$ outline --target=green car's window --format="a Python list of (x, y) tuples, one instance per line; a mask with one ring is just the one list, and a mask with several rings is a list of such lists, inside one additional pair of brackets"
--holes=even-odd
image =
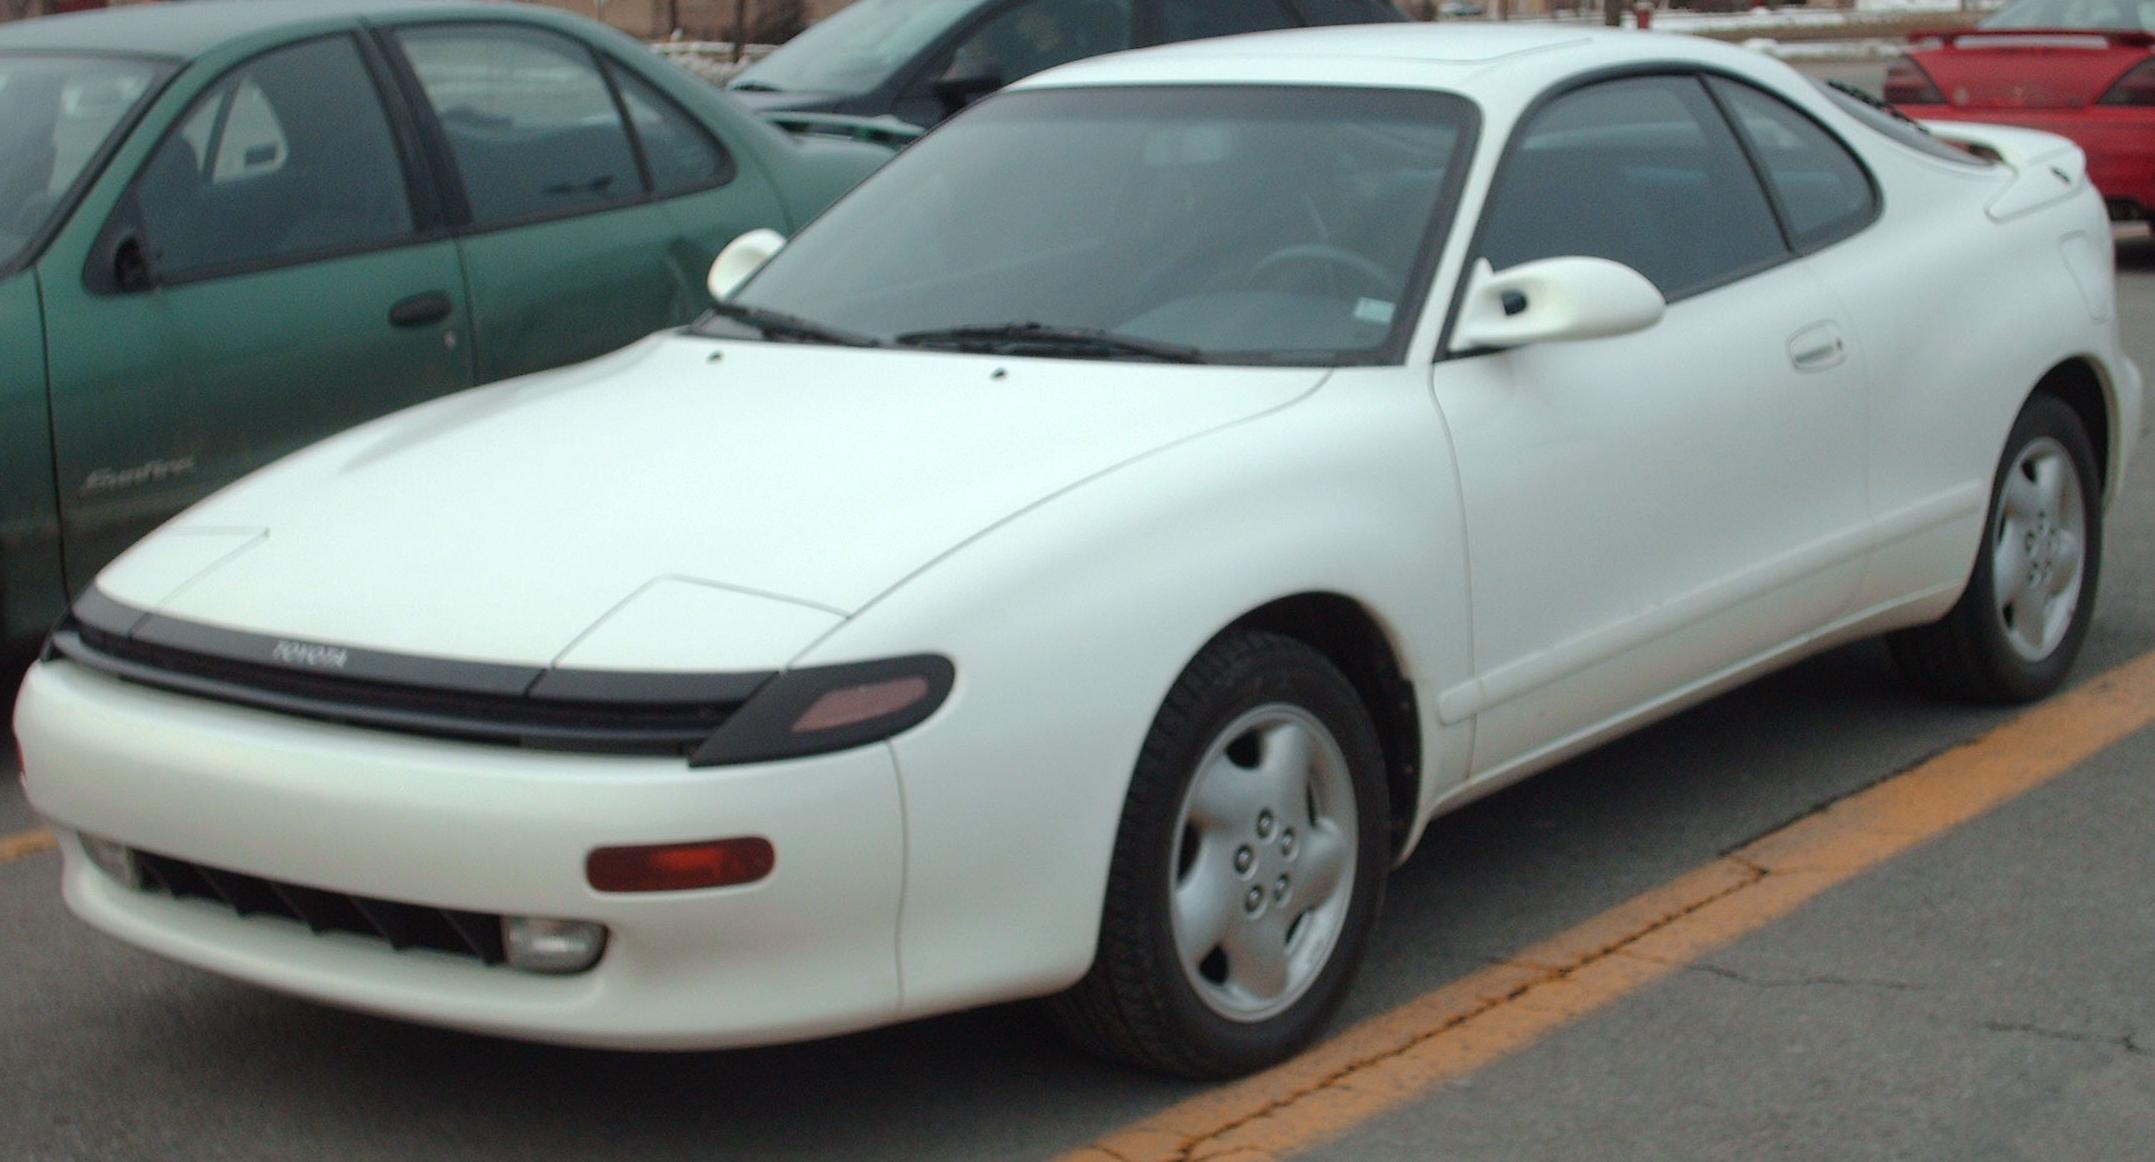
[(621, 68), (611, 70), (644, 152), (656, 192), (662, 196), (709, 187), (730, 180), (735, 170), (732, 158), (692, 118), (646, 82)]
[(115, 58), (0, 55), (0, 268), (9, 265), (44, 228), (92, 159), (129, 113), (139, 104), (165, 68), (148, 62)]
[(165, 280), (335, 253), (398, 241), (414, 234), (414, 219), (401, 162), (377, 90), (352, 40), (340, 35), (273, 51), (236, 69), (200, 97), (136, 179), (134, 199), (154, 267)]
[(644, 189), (631, 144), (611, 91), (589, 50), (571, 40), (545, 31), (501, 25), (452, 25), (403, 29), (397, 35), (448, 140), (468, 198), (474, 224), (485, 226), (574, 212), (641, 195)]

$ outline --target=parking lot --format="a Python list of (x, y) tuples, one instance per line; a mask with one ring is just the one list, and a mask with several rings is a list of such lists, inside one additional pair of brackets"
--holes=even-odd
[[(168, 964), (97, 934), (67, 916), (53, 885), (58, 864), (13, 778), (0, 792), (0, 1158), (1027, 1158), (1094, 1149), (1096, 1158), (1312, 1151), (1334, 1158), (2142, 1158), (2155, 1132), (2155, 932), (2155, 729), (2123, 729), (2155, 644), (2155, 476), (2143, 462), (2110, 519), (2102, 604), (2075, 677), (2085, 691), (2114, 673), (2116, 697), (2060, 702), (2026, 739), (1987, 737), (2017, 714), (1927, 701), (1902, 689), (1875, 643), (1841, 649), (1739, 690), (1440, 821), (1392, 883), (1372, 954), (1336, 1028), (1372, 1047), (1331, 1070), (1283, 1072), (1219, 1091), (1117, 1071), (1076, 1054), (1027, 1006), (999, 1007), (816, 1044), (727, 1053), (632, 1055), (521, 1045), (306, 1005)], [(1903, 812), (1865, 858), (1798, 869), (1819, 879), (1777, 908), (1762, 905), (1621, 982), (1583, 970), (1738, 890), (1689, 887), (1756, 841), (1905, 773), (1935, 783), (1989, 755), (2072, 755), (2038, 777), (2005, 778), (1996, 809), (1960, 823), (1949, 805), (1918, 818)], [(2155, 369), (2155, 243), (2138, 234), (2118, 246), (2127, 345)], [(1463, 987), (1508, 970), (1516, 983), (1457, 1005)], [(1677, 900), (1674, 910), (1640, 913), (1639, 900)], [(1584, 948), (1554, 965), (1537, 950)]]

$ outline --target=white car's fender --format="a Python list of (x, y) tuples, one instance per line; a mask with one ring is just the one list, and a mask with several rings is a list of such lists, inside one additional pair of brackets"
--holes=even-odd
[(1417, 820), (1439, 780), (1463, 772), (1470, 733), (1436, 731), (1433, 692), (1465, 677), (1470, 667), (1462, 528), (1446, 434), (1422, 378), (1403, 368), (1344, 370), (1302, 401), (1170, 447), (1043, 501), (975, 538), (872, 604), (796, 661), (808, 665), (923, 652), (942, 652), (957, 663), (957, 687), (935, 720), (893, 741), (908, 818), (906, 895), (900, 943), (905, 1012), (915, 1016), (1021, 992), (1051, 992), (1076, 980), (1091, 962), (1117, 822), (1144, 733), (1174, 679), (1210, 637), (1256, 608), (1296, 594), (1331, 593), (1357, 602), (1375, 621), (1419, 692), (1421, 747), (1412, 813)]

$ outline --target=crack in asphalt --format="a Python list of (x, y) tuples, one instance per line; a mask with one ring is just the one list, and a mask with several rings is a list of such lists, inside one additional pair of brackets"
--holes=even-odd
[[(1508, 991), (1443, 1022), (1386, 1051), (1359, 1058), (1290, 1093), (1271, 1100), (1251, 1112), (1183, 1141), (1173, 1156), (1179, 1162), (1204, 1162), (1227, 1159), (1247, 1152), (1235, 1146), (1216, 1152), (1203, 1152), (1206, 1144), (1230, 1136), (1234, 1131), (1406, 1053), (1469, 1022), (1537, 990), (1562, 981), (1585, 968), (1610, 957), (1654, 933), (1753, 886), (1775, 873), (1748, 859), (1734, 855), (1723, 857), (1746, 873), (1739, 882), (1699, 898), (1603, 946), (1579, 955), (1560, 967), (1547, 968), (1514, 958), (1501, 961), (1501, 965), (1541, 969), (1541, 974)], [(1109, 1157), (1121, 1157), (1103, 1149)]]
[(2114, 1035), (2071, 1031), (2022, 1022), (1985, 1021), (1983, 1027), (1991, 1032), (2025, 1034), (2047, 1039), (2082, 1044), (2107, 1045), (2137, 1056), (2155, 1056), (2155, 1047), (2142, 1045), (2136, 1030)]
[(1900, 767), (1844, 788), (1786, 817), (1736, 841), (1719, 855), (1754, 868), (1759, 866), (1741, 856), (1742, 851), (1807, 819), (1822, 815), (1843, 803), (1894, 779), (1923, 767), (1948, 753), (1971, 745), (1964, 741), (1941, 746)]
[(1701, 962), (1680, 966), (1689, 971), (1699, 972), (1759, 988), (1854, 987), (1901, 991), (1928, 991), (1932, 986), (1889, 979), (1852, 977), (1835, 974), (1809, 974), (1798, 977), (1766, 977), (1749, 974), (1724, 966)]

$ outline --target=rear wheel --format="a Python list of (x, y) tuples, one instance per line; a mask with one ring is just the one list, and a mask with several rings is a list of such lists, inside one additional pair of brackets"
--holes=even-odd
[(1134, 774), (1117, 838), (1095, 962), (1083, 981), (1049, 1003), (1050, 1014), (1080, 1045), (1102, 1056), (1155, 1071), (1200, 1078), (1242, 1074), (1285, 1059), (1314, 1039), (1342, 999), (1361, 958), (1378, 905), (1387, 861), (1388, 819), (1381, 749), (1369, 716), (1346, 678), (1316, 650), (1283, 635), (1237, 632), (1217, 640), (1184, 670), (1156, 718)]
[(2093, 447), (2078, 414), (2054, 396), (2033, 396), (2016, 421), (1994, 479), (1984, 538), (1966, 591), (1951, 612), (1937, 623), (1890, 635), (1887, 640), (1899, 669), (1918, 688), (1943, 695), (1987, 702), (2021, 702), (2043, 697), (2060, 687), (2082, 645), (2094, 608), (2102, 545), (2100, 486)]

